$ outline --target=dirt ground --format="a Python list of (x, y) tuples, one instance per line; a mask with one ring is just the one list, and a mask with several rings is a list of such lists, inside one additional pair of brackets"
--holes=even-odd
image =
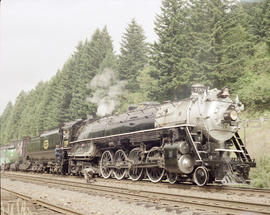
[[(121, 214), (142, 215), (140, 214), (163, 215), (174, 215), (179, 214), (183, 215), (214, 214), (216, 213), (204, 212), (196, 210), (192, 210), (183, 207), (177, 210), (172, 210), (163, 206), (156, 204), (144, 202), (134, 202), (124, 199), (114, 199), (110, 197), (102, 195), (82, 193), (78, 191), (65, 190), (51, 186), (34, 184), (12, 180), (5, 178), (1, 178), (1, 186), (8, 189), (27, 195), (31, 194), (32, 198), (46, 201), (78, 211), (84, 214), (108, 214), (112, 215)], [(155, 191), (163, 193), (180, 194), (191, 195), (203, 197), (208, 197), (220, 199), (229, 199), (247, 202), (257, 202), (270, 204), (270, 197), (259, 196), (252, 195), (248, 196), (242, 195), (237, 195), (230, 193), (225, 194), (224, 192), (220, 191), (216, 192), (212, 191), (203, 191), (186, 188), (186, 189), (174, 187), (170, 187), (157, 184), (145, 183), (143, 186), (142, 183), (135, 183), (129, 180), (126, 180), (122, 182), (115, 180), (98, 180), (93, 184), (127, 188), (138, 190)], [(79, 182), (85, 182), (83, 178), (68, 177), (49, 175), (38, 175), (34, 174), (35, 176), (42, 177), (48, 177), (65, 180), (73, 181), (74, 183)], [(23, 173), (15, 173), (18, 174), (25, 174)]]
[(187, 208), (184, 208), (180, 210), (171, 210), (165, 207), (159, 207), (159, 204), (153, 205), (152, 203), (142, 202), (138, 203), (130, 202), (126, 200), (114, 199), (107, 197), (96, 195), (91, 195), (74, 191), (60, 189), (45, 185), (40, 185), (28, 183), (12, 180), (5, 178), (1, 178), (1, 186), (20, 193), (28, 195), (31, 194), (31, 197), (35, 199), (39, 199), (71, 209), (82, 213), (83, 214), (89, 214), (104, 215), (108, 214), (113, 215), (123, 214), (136, 215), (143, 215), (147, 214), (156, 215), (175, 215), (179, 214), (183, 215), (214, 214), (216, 213), (213, 213), (191, 210)]

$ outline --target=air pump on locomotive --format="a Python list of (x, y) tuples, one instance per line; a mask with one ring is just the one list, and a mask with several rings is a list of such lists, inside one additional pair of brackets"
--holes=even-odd
[[(104, 178), (113, 177), (117, 179), (129, 178), (134, 181), (147, 178), (153, 182), (158, 182), (167, 178), (170, 183), (190, 181), (202, 186), (208, 183), (249, 183), (249, 170), (256, 165), (250, 156), (238, 133), (239, 127), (239, 114), (244, 107), (237, 98), (234, 103), (230, 98), (228, 87), (222, 90), (212, 89), (199, 84), (191, 86), (191, 97), (180, 101), (161, 104), (150, 102), (131, 107), (127, 113), (109, 116), (97, 119), (78, 120), (74, 122), (66, 124), (56, 132), (59, 137), (53, 144), (60, 144), (62, 156), (60, 161), (50, 158), (46, 158), (39, 153), (39, 159), (27, 151), (27, 145), (31, 146), (31, 138), (27, 139), (23, 157), (16, 168), (22, 170), (35, 170), (53, 172), (60, 172), (64, 174), (82, 174), (85, 168), (90, 168)], [(50, 137), (56, 133), (41, 134), (40, 143), (43, 152), (45, 146), (50, 149)]]

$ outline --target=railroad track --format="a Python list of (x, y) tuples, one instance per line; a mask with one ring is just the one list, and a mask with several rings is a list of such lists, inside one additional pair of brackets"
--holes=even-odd
[[(13, 180), (22, 180), (45, 184), (44, 183), (48, 184), (47, 185), (60, 187), (64, 186), (64, 188), (75, 189), (84, 192), (96, 193), (107, 196), (118, 198), (123, 198), (127, 200), (152, 203), (155, 204), (162, 205), (177, 209), (178, 208), (188, 207), (194, 209), (224, 213), (229, 214), (243, 214), (243, 212), (255, 213), (262, 214), (270, 214), (270, 204), (249, 202), (237, 201), (225, 199), (220, 199), (196, 196), (191, 195), (175, 194), (170, 194), (170, 193), (141, 190), (132, 189), (128, 188), (123, 188), (94, 184), (88, 184), (80, 182), (73, 183), (75, 182), (59, 179), (54, 178), (53, 182), (51, 177), (42, 177), (23, 175), (9, 174), (5, 174), (1, 176), (12, 177)], [(232, 189), (237, 190), (236, 187)], [(243, 189), (240, 191), (243, 192)]]
[[(109, 179), (98, 178), (97, 180), (99, 181), (106, 182), (111, 182), (117, 184), (139, 184), (145, 186), (159, 187), (163, 188), (165, 187), (170, 189), (173, 188), (181, 190), (191, 190), (203, 192), (222, 193), (226, 193), (238, 195), (244, 195), (249, 196), (254, 195), (259, 196), (263, 196), (270, 199), (270, 189), (260, 189), (248, 187), (240, 187), (225, 185), (209, 185), (201, 187), (191, 184), (187, 183), (183, 184), (169, 184), (168, 182), (164, 182), (154, 183), (150, 181), (136, 181), (136, 182), (129, 180), (118, 180), (109, 178)], [(75, 177), (79, 177), (77, 176), (72, 176)]]
[[(23, 194), (1, 187), (1, 192), (4, 191), (8, 193), (10, 197), (6, 198), (2, 197), (1, 200), (1, 214), (6, 215), (11, 215), (15, 213), (16, 215), (16, 211), (20, 214), (31, 214), (31, 210), (33, 210), (34, 206), (32, 205), (37, 205), (43, 207), (41, 208), (45, 208), (41, 211), (39, 209), (39, 214), (56, 214), (77, 215), (83, 215), (80, 213), (72, 210), (65, 207), (65, 208), (58, 205), (55, 205), (46, 201), (38, 199), (34, 199), (30, 196)], [(18, 198), (23, 200), (27, 202), (29, 204), (18, 203)], [(13, 199), (13, 203), (11, 206), (11, 201), (10, 194), (16, 197), (15, 202), (13, 198), (12, 201)], [(17, 207), (22, 207), (20, 208)]]
[[(136, 182), (129, 180), (118, 180), (110, 178), (109, 179), (97, 178), (98, 183), (99, 182), (110, 182), (116, 184), (138, 184), (144, 186), (149, 186), (157, 188), (158, 187), (171, 189), (172, 188), (182, 190), (191, 190), (203, 192), (221, 193), (225, 193), (237, 195), (242, 196), (242, 195), (249, 196), (255, 196), (262, 197), (262, 196), (270, 199), (270, 189), (262, 189), (247, 187), (240, 187), (224, 185), (209, 185), (202, 187), (200, 187), (196, 185), (185, 183), (187, 184), (170, 184), (167, 182), (154, 183), (146, 180), (140, 181), (136, 181)], [(56, 175), (40, 173), (36, 173), (34, 174), (30, 174), (36, 177), (49, 177), (53, 178), (61, 176), (64, 178), (81, 178), (79, 179), (83, 178), (79, 176), (70, 176)], [(6, 172), (3, 174), (25, 175), (20, 173), (14, 172)]]

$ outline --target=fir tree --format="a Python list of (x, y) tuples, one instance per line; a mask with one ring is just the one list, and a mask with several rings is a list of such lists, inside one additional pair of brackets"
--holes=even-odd
[(113, 57), (113, 47), (111, 38), (108, 32), (106, 26), (100, 31), (98, 28), (93, 35), (90, 42), (86, 41), (83, 45), (81, 42), (77, 48), (77, 51), (74, 57), (75, 59), (74, 63), (72, 67), (73, 74), (72, 89), (72, 97), (69, 108), (70, 113), (73, 119), (80, 118), (86, 118), (88, 114), (94, 115), (96, 110), (95, 105), (88, 102), (86, 98), (90, 97), (93, 90), (87, 87), (93, 77), (99, 72), (100, 66), (109, 56)]
[(265, 0), (261, 3), (262, 5), (262, 15), (261, 13), (262, 20), (261, 31), (261, 35), (264, 39), (268, 46), (268, 51), (270, 54), (270, 2), (269, 0)]
[(224, 87), (224, 85), (232, 86), (243, 73), (242, 67), (245, 61), (244, 57), (247, 52), (253, 52), (249, 48), (249, 35), (244, 27), (241, 23), (241, 19), (243, 15), (243, 11), (236, 1), (230, 0), (192, 0), (190, 24), (191, 28), (191, 36), (190, 40), (192, 44), (192, 49), (196, 51), (193, 53), (192, 58), (196, 60), (197, 64), (197, 72), (195, 68), (195, 73), (200, 75), (199, 80), (204, 83), (213, 87)]
[(0, 145), (3, 144), (7, 144), (9, 140), (10, 135), (10, 131), (8, 129), (8, 124), (10, 124), (11, 117), (13, 109), (13, 106), (11, 102), (9, 102), (6, 106), (3, 112), (0, 117)]
[(128, 80), (128, 88), (133, 91), (137, 88), (137, 83), (136, 78), (138, 75), (139, 70), (143, 69), (147, 61), (147, 57), (148, 51), (147, 43), (145, 41), (146, 38), (143, 31), (142, 26), (138, 25), (134, 18), (131, 22), (127, 27), (125, 32), (122, 37), (119, 60), (119, 64), (118, 68), (119, 76), (121, 80)]
[(15, 139), (19, 139), (22, 137), (18, 134), (20, 134), (20, 130), (22, 122), (21, 120), (23, 109), (25, 108), (27, 96), (27, 93), (23, 91), (22, 90), (18, 96), (17, 96), (15, 104), (11, 113), (10, 118), (7, 124), (7, 129), (8, 133), (7, 137), (8, 140)]
[(156, 72), (152, 72), (152, 76), (158, 80), (159, 88), (157, 92), (153, 92), (159, 100), (165, 100), (172, 99), (184, 91), (185, 86), (187, 85), (193, 72), (190, 69), (195, 62), (190, 57), (190, 41), (188, 41), (188, 15), (187, 2), (183, 0), (162, 0), (161, 14), (156, 17), (155, 26), (155, 31), (159, 38), (159, 40), (154, 43), (152, 50), (152, 59), (151, 64), (156, 68)]

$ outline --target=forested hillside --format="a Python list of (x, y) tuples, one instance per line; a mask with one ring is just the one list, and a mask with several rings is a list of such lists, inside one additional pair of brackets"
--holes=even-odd
[(25, 136), (35, 136), (46, 130), (58, 127), (66, 122), (92, 115), (101, 115), (125, 111), (128, 105), (150, 100), (159, 101), (179, 99), (187, 96), (191, 85), (195, 83), (202, 83), (211, 87), (221, 88), (228, 86), (234, 95), (238, 94), (246, 109), (252, 113), (270, 113), (270, 0), (264, 0), (257, 2), (245, 3), (231, 0), (162, 0), (161, 13), (155, 17), (155, 31), (159, 39), (152, 44), (148, 44), (143, 29), (134, 19), (129, 21), (121, 42), (120, 54), (116, 56), (113, 46), (111, 37), (106, 27), (102, 29), (97, 29), (89, 39), (79, 42), (75, 51), (51, 80), (47, 82), (41, 82), (30, 92), (21, 91), (14, 104), (8, 103), (0, 118), (1, 134), (0, 144), (5, 144), (11, 139), (19, 139)]

